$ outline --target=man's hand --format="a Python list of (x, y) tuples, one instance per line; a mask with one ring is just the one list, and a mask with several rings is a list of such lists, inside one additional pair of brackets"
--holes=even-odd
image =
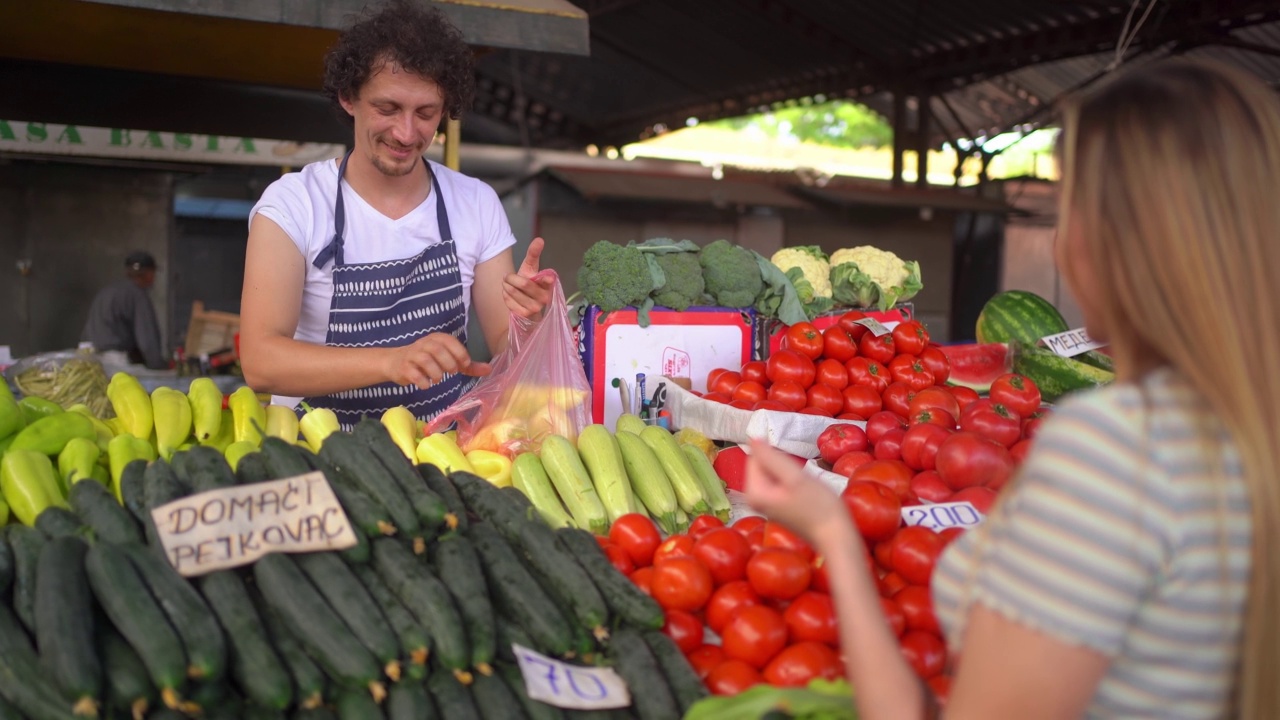
[(392, 348), (387, 363), (387, 375), (390, 380), (400, 385), (413, 385), (424, 389), (438, 382), (448, 373), (458, 373), (477, 377), (487, 375), (490, 369), (489, 364), (473, 362), (461, 341), (446, 333), (433, 333), (405, 346)]
[(545, 244), (543, 238), (535, 238), (530, 245), (525, 258), (516, 273), (508, 274), (503, 279), (503, 299), (510, 312), (519, 316), (532, 319), (538, 317), (550, 300), (554, 284), (550, 278), (534, 281), (530, 279), (540, 271), (540, 257)]

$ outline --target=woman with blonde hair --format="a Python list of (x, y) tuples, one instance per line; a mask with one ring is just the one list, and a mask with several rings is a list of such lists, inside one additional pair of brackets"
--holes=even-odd
[[(1066, 103), (1062, 115), (1063, 175), (1056, 261), (1082, 307), (1089, 334), (1110, 343), (1116, 362), (1117, 383), (1064, 401), (1037, 437), (1036, 446), (984, 524), (952, 544), (939, 561), (932, 583), (934, 606), (957, 662), (946, 717), (1017, 718), (1119, 717), (1280, 719), (1280, 437), (1275, 414), (1280, 405), (1280, 317), (1274, 297), (1280, 280), (1280, 96), (1256, 78), (1216, 64), (1168, 60), (1125, 73)], [(757, 445), (748, 474), (747, 496), (760, 510), (805, 534), (827, 559), (848, 672), (862, 720), (918, 718), (934, 714), (929, 694), (904, 661), (882, 615), (859, 536), (840, 505), (769, 446)]]

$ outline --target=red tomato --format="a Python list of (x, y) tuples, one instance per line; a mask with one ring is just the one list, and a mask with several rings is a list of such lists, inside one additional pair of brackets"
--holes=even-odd
[(888, 334), (877, 337), (869, 332), (859, 340), (859, 353), (861, 357), (873, 360), (883, 365), (887, 365), (898, 353), (895, 347), (892, 334)]
[(705, 614), (707, 626), (717, 633), (722, 633), (726, 625), (744, 608), (763, 604), (762, 600), (745, 579), (727, 583), (714, 591), (706, 606)]
[(744, 364), (740, 373), (743, 381), (751, 381), (759, 383), (763, 385), (768, 381), (765, 362), (761, 361), (750, 361)]
[(727, 657), (720, 645), (710, 644), (705, 644), (687, 654), (687, 658), (699, 678), (705, 681), (708, 675), (714, 667), (725, 661)]
[(946, 439), (939, 447), (936, 459), (936, 468), (943, 482), (954, 490), (983, 485), (996, 490), (1002, 487), (1012, 473), (1014, 466), (1013, 460), (1006, 448), (994, 441), (970, 432), (959, 432)]
[(869, 446), (866, 432), (857, 425), (840, 423), (828, 426), (817, 436), (817, 444), (822, 460), (833, 464), (847, 453), (857, 451), (865, 451)]
[(810, 406), (806, 406), (806, 407), (797, 412), (800, 414), (804, 414), (829, 418), (834, 418), (834, 415), (827, 409)]
[(930, 590), (926, 587), (921, 585), (908, 585), (894, 594), (893, 599), (902, 610), (906, 623), (906, 629), (937, 633), (941, 632), (938, 622), (933, 609)]
[(706, 386), (708, 390), (713, 390), (718, 378), (723, 374), (730, 371), (726, 368), (713, 368), (708, 374), (706, 381)]
[(950, 429), (941, 425), (929, 423), (918, 423), (907, 429), (902, 445), (902, 459), (912, 470), (934, 470), (938, 448), (952, 433)]
[(726, 625), (722, 634), (723, 648), (730, 658), (741, 660), (756, 668), (762, 668), (786, 646), (787, 630), (782, 615), (777, 611), (762, 604), (741, 609), (731, 621)]
[(912, 472), (906, 464), (898, 460), (875, 460), (856, 469), (850, 477), (850, 482), (871, 481), (884, 485), (894, 492), (902, 504), (911, 500), (910, 487)]
[(672, 639), (680, 649), (682, 653), (687, 654), (697, 649), (703, 644), (704, 630), (703, 624), (692, 614), (678, 610), (665, 610), (665, 622), (662, 632)]
[(838, 629), (833, 601), (829, 595), (808, 591), (796, 597), (783, 613), (791, 642), (811, 641), (825, 643), (836, 648), (839, 644)]
[(1008, 373), (1001, 376), (993, 383), (989, 392), (989, 397), (993, 402), (1004, 405), (1012, 412), (1020, 416), (1027, 416), (1037, 411), (1041, 404), (1041, 393), (1037, 386), (1030, 378), (1014, 373)]
[(656, 564), (664, 559), (681, 556), (692, 556), (694, 547), (694, 539), (686, 535), (671, 535), (657, 547), (652, 558), (652, 563)]
[(628, 576), (635, 570), (635, 565), (627, 551), (623, 548), (613, 543), (610, 543), (602, 548), (612, 565), (622, 574)]
[(980, 399), (980, 395), (976, 391), (971, 388), (962, 386), (948, 386), (947, 389), (956, 399), (961, 409), (961, 414), (966, 407)]
[(969, 487), (954, 493), (947, 501), (952, 502), (968, 502), (984, 515), (989, 513), (997, 498), (997, 492), (987, 487)]
[(883, 408), (881, 394), (874, 388), (869, 386), (853, 385), (842, 390), (845, 412), (855, 414), (866, 419)]
[(753, 404), (763, 401), (766, 397), (766, 389), (761, 383), (753, 381), (745, 380), (736, 385), (731, 394), (731, 400)]
[(767, 399), (756, 403), (750, 408), (752, 411), (759, 410), (767, 410), (781, 412), (793, 412), (792, 407), (777, 401)]
[(951, 499), (952, 491), (941, 479), (937, 472), (932, 469), (917, 473), (910, 482), (911, 492), (919, 499), (933, 503), (947, 502)]
[(1024, 440), (1029, 440), (1034, 438), (1039, 431), (1048, 414), (1038, 411), (1029, 417), (1024, 418), (1022, 426), (1022, 436)]
[(652, 564), (655, 551), (662, 542), (661, 535), (655, 523), (648, 517), (639, 513), (629, 513), (618, 518), (610, 527), (609, 536), (611, 542), (625, 550), (636, 567), (645, 567)]
[(865, 313), (856, 310), (852, 310), (844, 313), (837, 321), (837, 326), (845, 330), (850, 336), (853, 341), (858, 342), (865, 335), (869, 332), (865, 326), (857, 324), (857, 321), (865, 319), (867, 317)]
[(735, 371), (725, 370), (717, 376), (713, 385), (709, 386), (709, 390), (716, 393), (732, 396), (733, 391), (742, 380), (740, 373)]
[(857, 352), (857, 343), (844, 328), (836, 325), (823, 331), (824, 351), (825, 357), (843, 363), (856, 356)]
[(815, 556), (811, 564), (812, 573), (811, 580), (810, 589), (817, 592), (829, 594), (830, 592), (828, 573), (825, 559), (821, 556)]
[(990, 439), (1007, 448), (1017, 442), (1022, 437), (1021, 418), (1002, 405), (982, 400), (971, 405), (962, 412), (960, 427), (964, 431), (974, 433)]
[(777, 654), (764, 669), (763, 677), (770, 685), (780, 687), (802, 687), (819, 678), (830, 680), (835, 680), (843, 675), (843, 665), (837, 652), (828, 645), (817, 642), (800, 642), (787, 647)]
[(848, 453), (837, 460), (832, 467), (832, 472), (847, 478), (851, 476), (852, 472), (862, 465), (875, 459), (871, 453), (866, 451), (856, 451)]
[(834, 417), (835, 414), (841, 412), (844, 407), (844, 399), (840, 390), (829, 385), (816, 383), (808, 389), (806, 397), (807, 401), (807, 406), (824, 411), (824, 414)]
[(891, 572), (890, 562), (892, 549), (890, 541), (881, 541), (874, 544), (872, 551), (873, 559), (878, 569), (885, 573)]
[(1025, 460), (1026, 456), (1030, 450), (1032, 442), (1030, 439), (1024, 439), (1014, 444), (1009, 450), (1010, 455), (1016, 465), (1020, 465)]
[(746, 537), (751, 548), (753, 554), (758, 552), (763, 548), (764, 534), (764, 527), (760, 526), (751, 531)]
[(721, 527), (703, 534), (695, 543), (694, 556), (708, 568), (715, 584), (720, 585), (745, 578), (746, 564), (751, 554), (751, 548), (746, 538), (733, 529)]
[[(881, 595), (885, 597), (891, 597), (908, 584), (902, 576), (895, 572), (890, 572), (883, 576), (880, 581), (881, 589)], [(890, 544), (884, 543), (888, 546)]]
[(892, 379), (896, 382), (903, 382), (914, 391), (919, 391), (931, 387), (936, 383), (933, 375), (915, 355), (900, 354), (891, 361), (888, 366)]
[(728, 659), (711, 669), (704, 682), (714, 695), (729, 696), (736, 695), (754, 686), (763, 682), (763, 678), (756, 668), (740, 660)]
[(689, 612), (700, 610), (711, 596), (713, 585), (711, 573), (701, 562), (692, 557), (674, 557), (655, 562), (651, 583), (652, 595), (665, 610), (683, 610)]
[(898, 382), (893, 382), (883, 391), (883, 402), (885, 410), (889, 411), (904, 421), (910, 416), (910, 403), (914, 400), (915, 392), (906, 383)]
[(713, 462), (713, 467), (717, 475), (724, 481), (728, 488), (742, 490), (745, 484), (746, 467), (748, 459), (746, 453), (741, 447), (734, 445), (723, 449), (717, 453)]
[(923, 679), (929, 679), (939, 674), (945, 669), (946, 655), (946, 648), (942, 641), (936, 634), (917, 631), (909, 631), (901, 638), (900, 643), (903, 654), (917, 675)]
[(729, 394), (717, 392), (708, 392), (702, 396), (703, 399), (723, 404), (727, 404), (731, 399)]
[(724, 523), (718, 517), (708, 514), (696, 516), (691, 523), (687, 534), (696, 541), (702, 536), (714, 530), (724, 528)]
[(747, 562), (747, 577), (753, 589), (763, 598), (777, 600), (790, 600), (808, 588), (811, 578), (811, 570), (808, 560), (798, 552), (780, 547), (764, 547)]
[(830, 358), (826, 358), (817, 363), (816, 384), (828, 386), (839, 391), (845, 390), (849, 383), (848, 372), (843, 362)]
[(749, 411), (753, 408), (754, 404), (748, 400), (738, 399), (731, 399), (728, 405), (731, 407), (743, 410)]
[(796, 383), (806, 390), (813, 382), (816, 375), (816, 366), (811, 358), (793, 350), (780, 350), (770, 355), (766, 363), (766, 374), (769, 381), (773, 383), (788, 381)]
[(903, 354), (920, 355), (930, 343), (929, 333), (920, 322), (912, 320), (899, 323), (891, 332), (897, 352)]
[(651, 583), (653, 572), (652, 567), (644, 567), (633, 572), (630, 576), (630, 580), (640, 589), (646, 594), (652, 596)]
[(845, 363), (851, 385), (869, 387), (882, 394), (889, 385), (890, 375), (886, 367), (880, 363), (865, 357), (856, 357)]
[(782, 404), (792, 411), (797, 411), (805, 407), (808, 401), (806, 389), (799, 383), (789, 380), (774, 382), (768, 389), (768, 399)]
[(767, 521), (764, 517), (758, 516), (745, 516), (734, 522), (730, 527), (741, 534), (745, 537), (758, 528), (762, 528)]
[(865, 422), (866, 418), (861, 415), (849, 412), (843, 412), (835, 416), (835, 419), (852, 422)]
[(811, 359), (816, 359), (822, 356), (824, 347), (824, 337), (811, 322), (802, 322), (791, 326), (785, 331), (783, 342), (786, 349), (795, 351)]
[(909, 415), (914, 416), (921, 411), (935, 409), (944, 411), (954, 419), (959, 417), (960, 413), (959, 404), (954, 395), (945, 388), (936, 386), (918, 391), (911, 400), (909, 407)]
[(763, 548), (779, 548), (791, 550), (797, 553), (808, 563), (814, 556), (814, 550), (804, 539), (780, 523), (774, 522), (767, 522), (764, 527)]
[(912, 415), (909, 419), (909, 425), (931, 424), (953, 431), (956, 427), (956, 421), (954, 417), (945, 411), (936, 408), (922, 410)]
[(928, 585), (934, 565), (945, 545), (934, 530), (919, 526), (908, 526), (899, 529), (891, 541), (890, 560), (893, 571), (897, 573), (910, 584), (921, 585)]
[(966, 529), (962, 527), (950, 527), (944, 529), (939, 532), (940, 537), (944, 540), (944, 545), (948, 545), (957, 539), (966, 532)]
[(897, 602), (890, 597), (880, 597), (881, 604), (886, 620), (895, 636), (901, 637), (905, 631), (906, 625), (905, 615)]
[(872, 414), (866, 421), (866, 432), (869, 442), (874, 446), (889, 430), (896, 429), (905, 430), (907, 426), (903, 418), (891, 411), (886, 410)]
[(905, 430), (901, 428), (892, 428), (883, 434), (873, 448), (873, 454), (877, 460), (902, 460), (902, 447), (905, 436)]
[(950, 373), (950, 365), (949, 360), (943, 351), (936, 345), (931, 344), (918, 354), (923, 364), (934, 374), (935, 380), (938, 384), (945, 383), (949, 377)]
[(854, 482), (850, 481), (842, 493), (842, 498), (859, 533), (869, 542), (875, 542), (892, 537), (901, 523), (901, 502), (893, 489), (879, 482), (863, 481)]
[(934, 695), (935, 699), (939, 706), (945, 708), (948, 700), (951, 686), (951, 677), (944, 674), (940, 674), (929, 678), (926, 682), (930, 690)]

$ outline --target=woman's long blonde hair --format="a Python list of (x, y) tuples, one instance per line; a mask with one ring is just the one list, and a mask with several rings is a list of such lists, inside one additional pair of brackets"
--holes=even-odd
[(1168, 61), (1130, 72), (1064, 105), (1062, 142), (1063, 178), (1058, 232), (1066, 238), (1066, 222), (1077, 223), (1098, 296), (1092, 303), (1108, 333), (1118, 367), (1140, 369), (1169, 364), (1190, 382), (1236, 443), (1249, 493), (1253, 538), (1250, 581), (1234, 701), (1239, 718), (1280, 718), (1280, 481), (1280, 304), (1280, 97), (1259, 79), (1216, 63)]

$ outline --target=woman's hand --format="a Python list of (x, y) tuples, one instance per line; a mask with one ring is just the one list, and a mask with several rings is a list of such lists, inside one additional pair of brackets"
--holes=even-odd
[(849, 535), (851, 521), (842, 500), (829, 488), (816, 479), (809, 476), (788, 456), (761, 440), (752, 440), (750, 457), (747, 467), (745, 491), (750, 504), (771, 519), (781, 522), (820, 550), (828, 543)]
[(422, 390), (438, 382), (448, 373), (459, 373), (476, 377), (487, 375), (490, 369), (488, 364), (473, 362), (465, 347), (458, 339), (447, 333), (433, 333), (422, 338), (409, 345), (391, 348), (387, 361), (387, 379), (400, 385), (415, 385)]
[(503, 299), (510, 312), (525, 318), (534, 319), (539, 317), (550, 300), (554, 285), (552, 278), (544, 278), (538, 281), (530, 279), (540, 271), (540, 259), (545, 243), (542, 238), (535, 238), (530, 245), (525, 258), (517, 272), (506, 275), (503, 280)]

